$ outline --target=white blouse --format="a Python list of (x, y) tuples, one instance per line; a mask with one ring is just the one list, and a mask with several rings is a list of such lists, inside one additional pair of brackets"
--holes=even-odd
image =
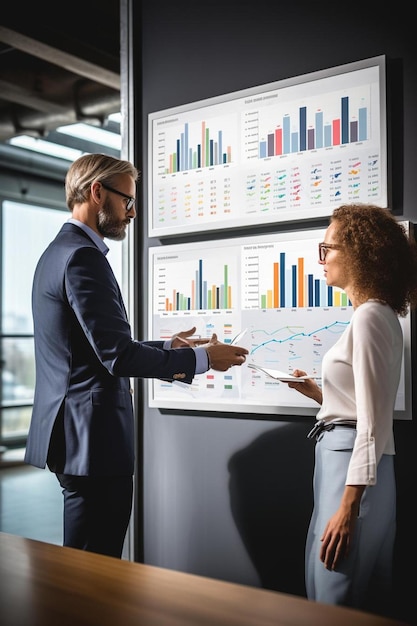
[(348, 470), (346, 485), (374, 485), (377, 480), (377, 466), (382, 454), (395, 455), (395, 449), (393, 431), (393, 413), (401, 372), (403, 345), (403, 335), (398, 317), (389, 305), (373, 300), (369, 300), (354, 311), (349, 325), (339, 339), (325, 355), (322, 364), (322, 381), (323, 403), (316, 417), (327, 421), (357, 421), (357, 434)]

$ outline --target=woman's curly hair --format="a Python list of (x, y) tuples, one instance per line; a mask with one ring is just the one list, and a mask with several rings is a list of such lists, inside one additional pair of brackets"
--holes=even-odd
[(354, 284), (355, 294), (363, 299), (374, 298), (387, 302), (399, 316), (404, 317), (409, 309), (417, 306), (417, 248), (413, 232), (407, 233), (405, 226), (394, 217), (387, 209), (367, 204), (341, 205), (333, 211), (330, 221), (335, 224), (337, 241), (343, 248), (344, 257)]

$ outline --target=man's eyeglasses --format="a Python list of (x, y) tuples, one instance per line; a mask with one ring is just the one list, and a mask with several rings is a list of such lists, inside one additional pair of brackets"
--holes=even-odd
[(329, 249), (340, 249), (340, 246), (335, 244), (327, 244), (323, 242), (324, 243), (319, 243), (318, 247), (319, 251), (319, 261), (324, 262), (326, 258)]
[(126, 204), (126, 212), (130, 211), (134, 205), (136, 201), (136, 198), (130, 196), (105, 184), (101, 182), (102, 187), (109, 191), (125, 198), (128, 200)]

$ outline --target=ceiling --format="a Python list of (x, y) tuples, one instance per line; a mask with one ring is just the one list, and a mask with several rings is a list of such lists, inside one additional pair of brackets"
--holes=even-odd
[(84, 152), (105, 151), (119, 157), (120, 150), (115, 149), (103, 150), (101, 145), (83, 137), (79, 138), (57, 132), (57, 128), (79, 122), (120, 134), (120, 123), (108, 120), (110, 114), (120, 113), (120, 0), (73, 0), (69, 3), (55, 3), (55, 8), (40, 0), (29, 8), (18, 2), (9, 2), (0, 19), (0, 165), (7, 161), (3, 156), (11, 151), (15, 159), (20, 149), (10, 145), (15, 138), (24, 136), (75, 148)]

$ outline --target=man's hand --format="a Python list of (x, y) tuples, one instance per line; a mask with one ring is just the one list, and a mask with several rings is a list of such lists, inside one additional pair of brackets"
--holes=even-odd
[(186, 331), (182, 331), (174, 335), (171, 340), (171, 344), (172, 348), (191, 347), (191, 348), (210, 343), (210, 338), (205, 338), (195, 337), (194, 334), (196, 330), (196, 326)]
[(231, 366), (238, 365), (242, 365), (246, 360), (246, 355), (250, 352), (246, 349), (235, 345), (228, 345), (218, 341), (216, 333), (214, 333), (206, 347), (209, 359), (210, 368), (219, 371), (227, 371)]

